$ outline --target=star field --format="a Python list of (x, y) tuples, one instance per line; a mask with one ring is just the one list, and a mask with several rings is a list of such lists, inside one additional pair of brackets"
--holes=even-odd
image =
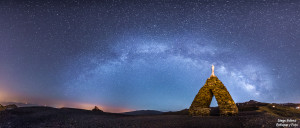
[[(300, 3), (295, 0), (269, 1), (250, 1), (209, 1), (205, 0), (193, 1), (172, 0), (164, 1), (121, 1), (117, 0), (109, 1), (40, 1), (29, 0), (25, 1), (0, 1), (0, 101), (26, 102), (51, 105), (55, 107), (65, 106), (76, 107), (83, 107), (82, 104), (99, 105), (103, 110), (116, 112), (139, 109), (152, 109), (164, 111), (179, 110), (189, 107), (194, 97), (210, 75), (211, 64), (215, 65), (215, 74), (225, 85), (236, 102), (242, 102), (250, 100), (256, 100), (264, 102), (299, 102), (300, 92), (298, 77), (300, 73), (298, 66), (300, 62)], [(212, 106), (216, 106), (217, 102), (213, 101)]]

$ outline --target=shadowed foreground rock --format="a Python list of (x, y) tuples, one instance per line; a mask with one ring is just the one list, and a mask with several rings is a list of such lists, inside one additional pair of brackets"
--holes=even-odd
[(9, 110), (19, 108), (14, 104), (9, 104), (11, 105), (2, 106), (0, 103), (0, 111)]
[(5, 109), (8, 110), (19, 108), (14, 104), (9, 104), (11, 105), (7, 105), (6, 104)]
[(5, 107), (0, 104), (0, 111), (4, 111), (5, 109)]

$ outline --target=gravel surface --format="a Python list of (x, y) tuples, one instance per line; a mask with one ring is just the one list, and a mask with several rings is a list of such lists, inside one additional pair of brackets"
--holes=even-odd
[[(60, 109), (44, 107), (25, 107), (23, 108), (19, 108), (12, 110), (4, 111), (0, 112), (0, 128), (45, 128), (49, 127), (58, 128), (60, 127), (65, 128), (183, 128), (181, 127), (188, 128), (200, 127), (207, 128), (227, 128), (225, 127), (231, 128), (250, 127), (248, 128), (265, 127), (276, 127), (277, 119), (289, 119), (291, 118), (286, 118), (274, 116), (265, 113), (253, 111), (240, 112), (237, 116), (219, 116), (197, 117), (193, 117), (186, 115), (164, 115), (142, 116), (129, 116), (118, 114), (95, 112), (85, 110), (71, 109)], [(296, 123), (300, 126), (298, 119)]]

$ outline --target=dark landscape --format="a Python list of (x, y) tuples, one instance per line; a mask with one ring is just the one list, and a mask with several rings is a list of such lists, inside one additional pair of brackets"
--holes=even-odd
[(282, 128), (300, 128), (300, 67), (300, 0), (0, 0), (0, 128)]
[(243, 103), (237, 103), (240, 113), (235, 116), (219, 116), (218, 113), (217, 107), (213, 108), (210, 116), (189, 116), (187, 109), (175, 112), (162, 112), (150, 110), (147, 110), (123, 113), (112, 113), (102, 112), (101, 110), (95, 111), (71, 108), (57, 108), (36, 106), (28, 107), (21, 107), (0, 111), (0, 127), (3, 128), (36, 127), (63, 127), (67, 128), (88, 127), (93, 127), (108, 128), (106, 127), (137, 128), (143, 127), (147, 128), (186, 127), (211, 127), (227, 127), (234, 128), (247, 127), (251, 128), (256, 127), (276, 127), (276, 123), (278, 123), (278, 119), (284, 120), (287, 119), (295, 119), (298, 121), (294, 124), (300, 125), (299, 121), (300, 117), (300, 110), (295, 108), (300, 105), (291, 103), (287, 104), (276, 104), (262, 103), (255, 101), (250, 101)]

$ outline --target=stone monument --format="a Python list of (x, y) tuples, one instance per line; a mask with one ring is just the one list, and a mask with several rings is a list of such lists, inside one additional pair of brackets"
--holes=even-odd
[(216, 98), (220, 112), (220, 115), (234, 115), (238, 113), (238, 109), (236, 105), (231, 96), (222, 82), (215, 76), (214, 71), (214, 65), (212, 65), (212, 73), (210, 77), (206, 81), (205, 85), (200, 89), (198, 93), (195, 97), (189, 109), (189, 114), (193, 116), (209, 116), (210, 114), (210, 106), (213, 96)]

